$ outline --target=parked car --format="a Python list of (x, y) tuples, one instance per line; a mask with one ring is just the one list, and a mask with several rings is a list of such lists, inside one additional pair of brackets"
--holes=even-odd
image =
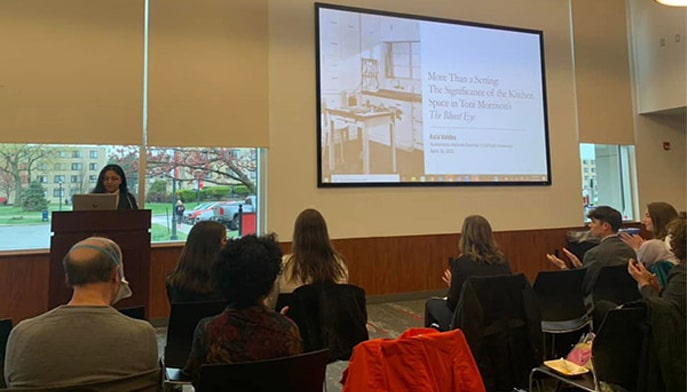
[(226, 225), (229, 230), (237, 230), (239, 227), (239, 206), (241, 206), (242, 212), (255, 212), (256, 204), (256, 196), (248, 196), (245, 200), (241, 201), (227, 202), (223, 202), (219, 203), (213, 207), (213, 215), (212, 219)]
[(192, 225), (198, 222), (212, 219), (213, 215), (213, 207), (218, 204), (224, 202), (209, 202), (200, 204), (192, 209), (187, 211), (184, 213), (183, 222)]

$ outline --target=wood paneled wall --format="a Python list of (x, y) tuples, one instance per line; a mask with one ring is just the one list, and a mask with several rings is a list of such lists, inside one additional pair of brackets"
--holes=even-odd
[[(448, 258), (457, 255), (459, 237), (458, 233), (387, 237), (342, 239), (333, 240), (335, 246), (346, 258), (349, 270), (351, 283), (363, 287), (368, 295), (383, 295), (442, 289), (441, 273), (448, 266)], [(16, 321), (37, 315), (48, 310), (49, 254), (11, 255), (0, 256), (0, 318), (11, 318)], [(565, 235), (568, 230), (578, 230), (582, 228), (558, 228), (549, 229), (498, 232), (494, 235), (507, 257), (514, 272), (523, 272), (532, 282), (539, 271), (552, 269), (544, 255), (565, 246)], [(151, 251), (151, 259), (149, 315), (151, 319), (167, 318), (169, 312), (164, 279), (175, 267), (182, 247), (178, 246), (155, 246)], [(284, 253), (290, 252), (290, 243), (282, 243)], [(642, 236), (649, 238), (649, 233), (641, 232)], [(631, 223), (630, 227), (640, 227)]]

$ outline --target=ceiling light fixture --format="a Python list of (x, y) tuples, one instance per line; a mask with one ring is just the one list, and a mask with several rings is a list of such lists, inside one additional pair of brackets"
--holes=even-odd
[(657, 3), (668, 6), (683, 7), (687, 7), (687, 0), (655, 0)]

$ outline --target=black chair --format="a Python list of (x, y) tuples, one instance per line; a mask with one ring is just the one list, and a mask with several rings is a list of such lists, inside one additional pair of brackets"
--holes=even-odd
[(135, 307), (122, 308), (118, 309), (120, 313), (121, 313), (129, 317), (140, 320), (145, 320), (145, 306), (133, 306)]
[(347, 284), (311, 284), (298, 287), (292, 294), (287, 315), (298, 325), (303, 342), (305, 352), (329, 348), (330, 363), (337, 360), (348, 360), (355, 345), (368, 339), (365, 291), (359, 287)]
[(290, 306), (291, 303), (292, 293), (280, 293), (277, 298), (276, 306), (275, 307), (275, 311), (280, 312), (282, 308), (286, 306)]
[(278, 391), (321, 392), (323, 388), (329, 351), (325, 349), (287, 357), (257, 361), (228, 364), (205, 364), (200, 367), (199, 380), (197, 387), (197, 392), (232, 391), (269, 392)]
[(639, 300), (641, 297), (636, 281), (628, 274), (626, 265), (600, 267), (597, 273), (598, 274), (591, 287), (591, 294), (587, 300), (588, 310), (589, 314), (593, 316), (592, 325), (594, 330), (597, 330), (607, 311), (613, 307), (634, 301)]
[(463, 332), (482, 376), (487, 391), (513, 390), (513, 388), (526, 387), (530, 370), (542, 362), (542, 345), (541, 316), (536, 297), (526, 277), (522, 274), (512, 275), (478, 276), (468, 278), (463, 286), (459, 302), (453, 317), (451, 328), (460, 328)]
[(639, 307), (637, 308), (624, 308), (614, 309), (608, 312), (598, 331), (597, 335), (592, 346), (592, 361), (594, 372), (587, 374), (582, 377), (565, 377), (544, 366), (534, 368), (530, 375), (530, 391), (541, 390), (541, 388), (535, 388), (536, 382), (543, 377), (552, 377), (557, 379), (559, 384), (564, 383), (588, 391), (601, 391), (601, 383), (609, 384), (617, 390), (637, 391), (640, 370), (643, 366), (642, 357), (648, 333), (645, 322), (646, 308)]
[(551, 354), (549, 358), (558, 357), (555, 345), (555, 335), (560, 334), (567, 334), (591, 326), (591, 319), (587, 313), (582, 290), (582, 284), (586, 273), (586, 269), (571, 269), (558, 271), (543, 271), (538, 274), (534, 283), (533, 288), (540, 306), (542, 320), (541, 324), (543, 333), (551, 335)]
[(600, 269), (596, 280), (592, 287), (592, 297), (594, 304), (602, 300), (609, 301), (619, 305), (637, 300), (641, 298), (641, 294), (638, 289), (636, 281), (631, 277), (627, 271), (627, 265), (620, 265), (616, 266), (605, 266)]
[(13, 327), (11, 319), (2, 319), (0, 322), (0, 388), (5, 387), (4, 370), (4, 361), (8, 339), (12, 328)]
[(196, 326), (201, 319), (217, 315), (225, 309), (227, 304), (223, 299), (222, 301), (200, 302), (172, 303), (169, 321), (167, 329), (167, 334), (166, 343), (164, 351), (164, 363), (166, 370), (166, 376), (168, 380), (177, 381), (185, 381), (178, 370), (184, 367), (191, 351), (193, 336)]

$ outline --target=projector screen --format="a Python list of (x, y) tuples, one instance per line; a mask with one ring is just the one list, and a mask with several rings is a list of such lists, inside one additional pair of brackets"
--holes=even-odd
[(531, 30), (384, 12), (316, 3), (318, 136), (318, 183), (320, 187), (413, 185), (551, 185), (549, 156), (542, 31)]

